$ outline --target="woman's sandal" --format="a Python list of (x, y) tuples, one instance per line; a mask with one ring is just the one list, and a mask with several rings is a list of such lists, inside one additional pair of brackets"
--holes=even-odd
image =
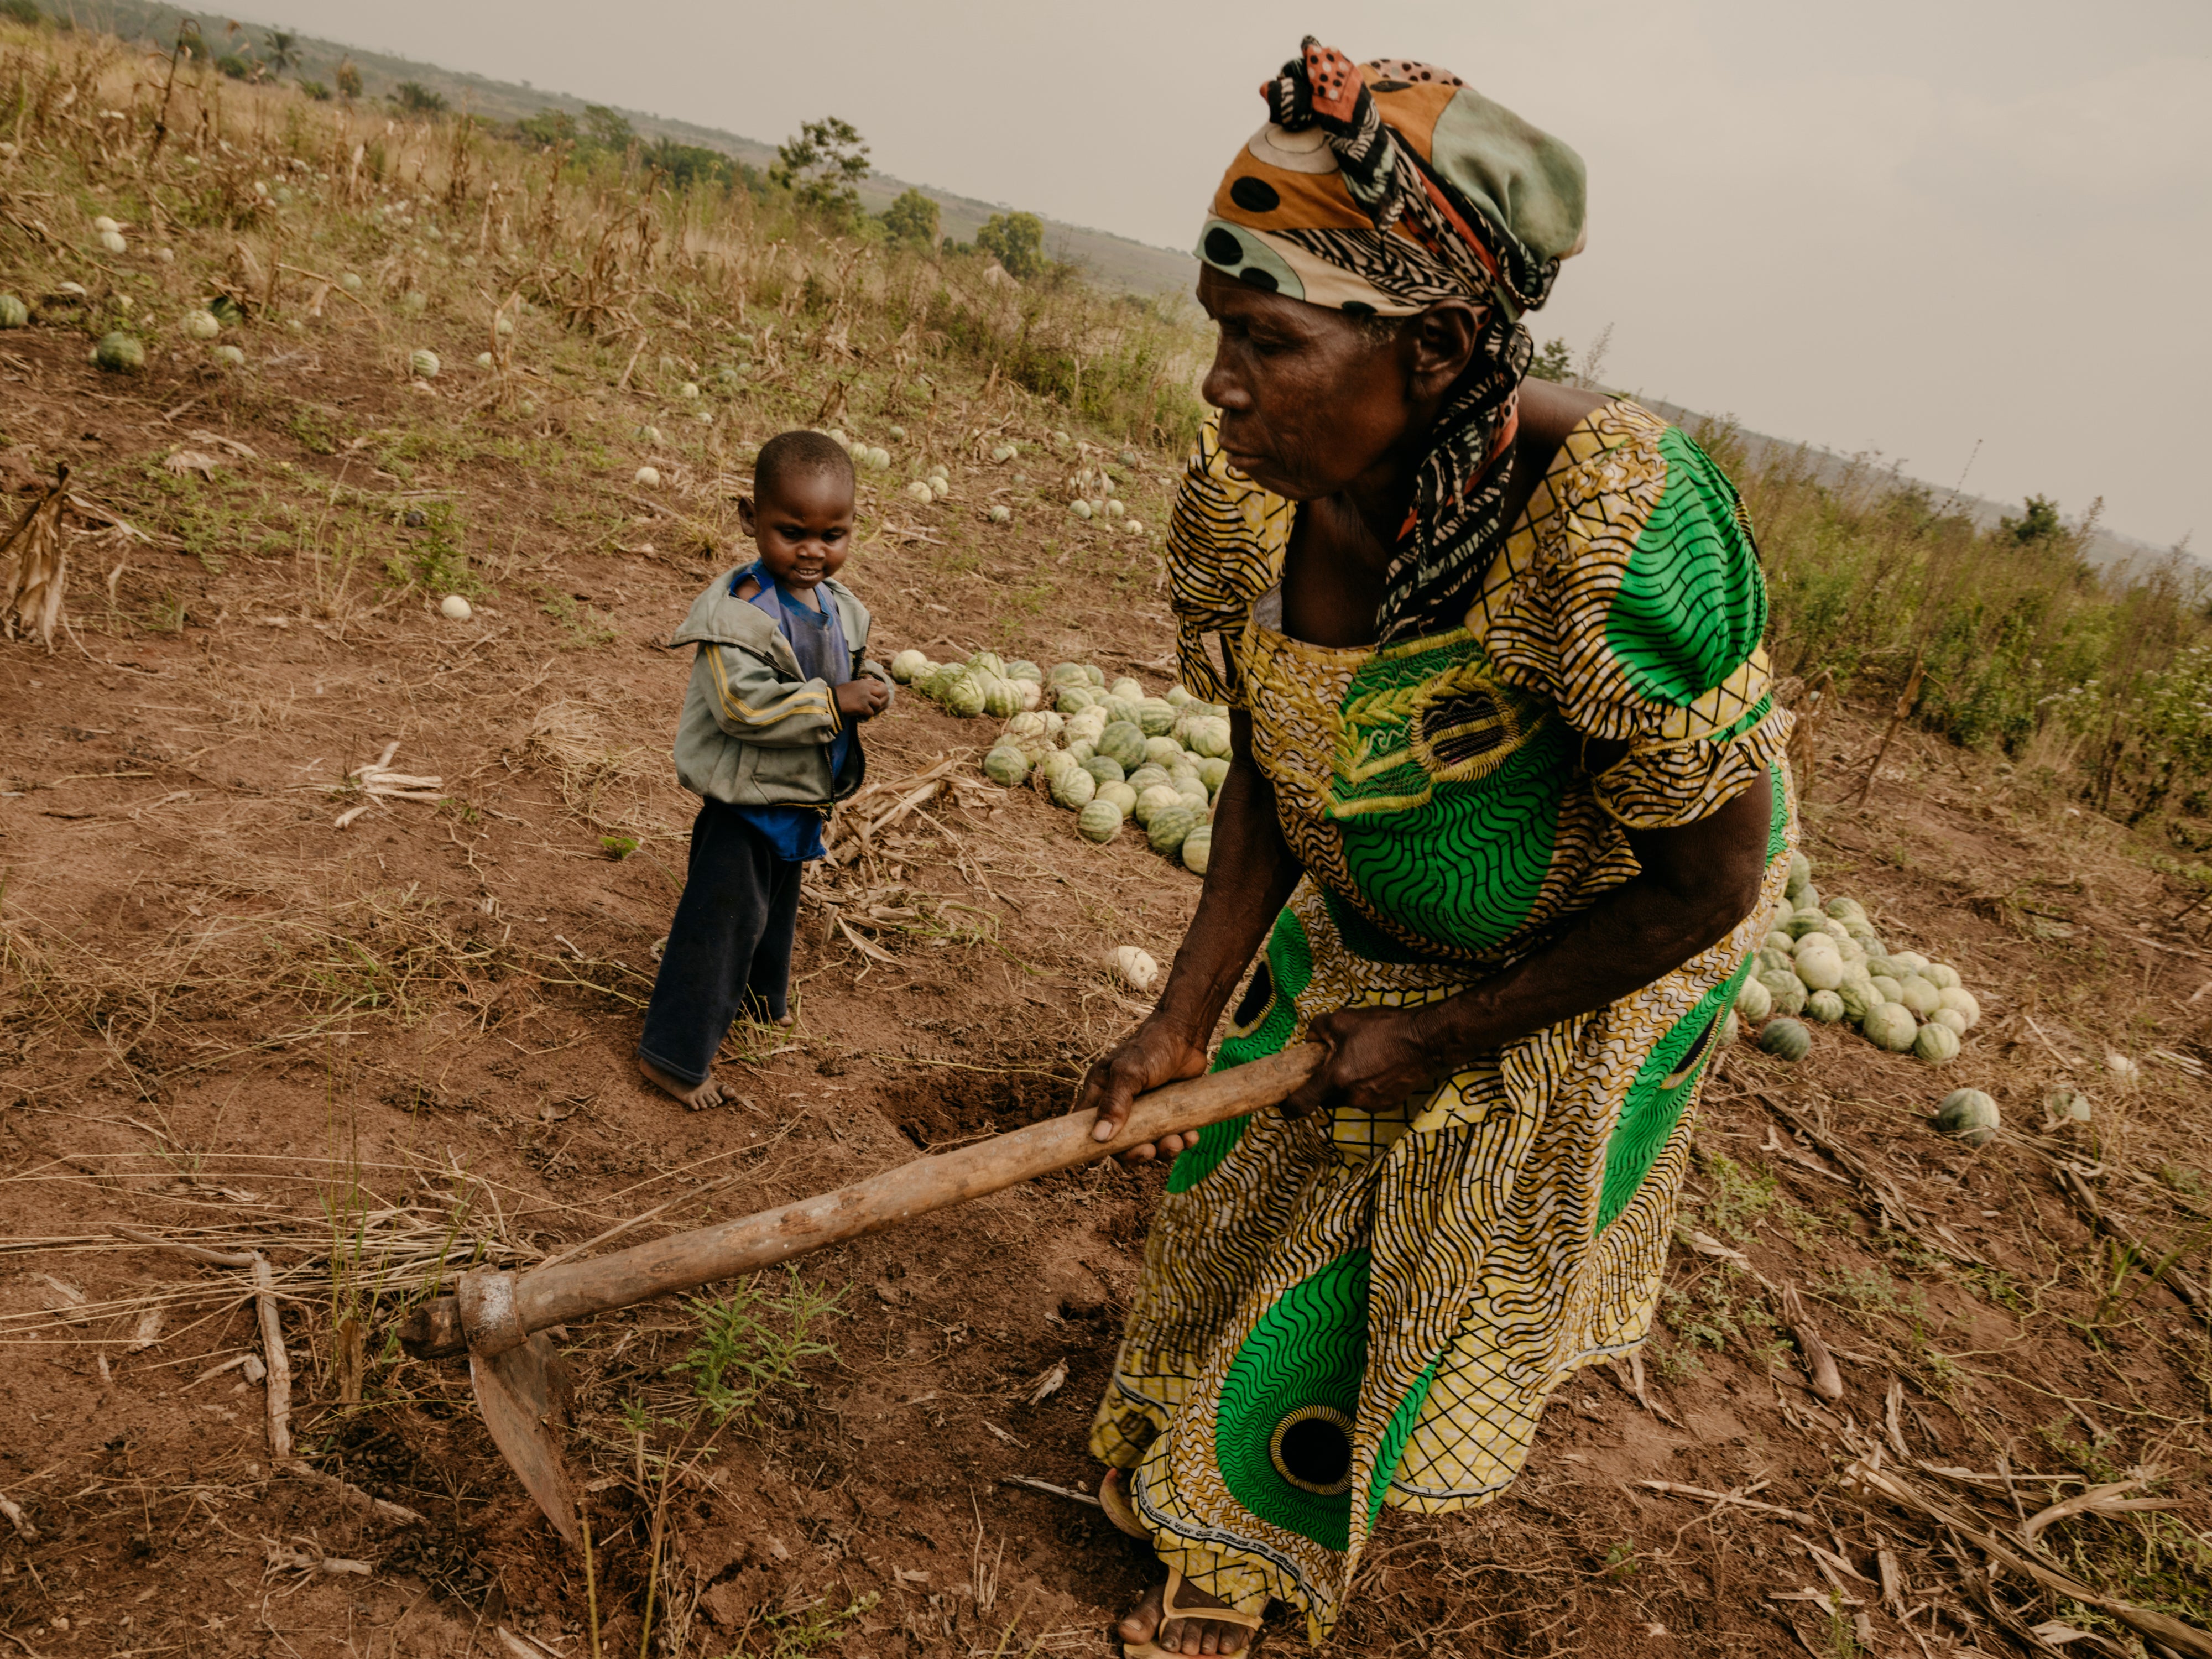
[(1117, 1529), (1132, 1537), (1150, 1541), (1150, 1534), (1137, 1514), (1127, 1492), (1126, 1473), (1117, 1468), (1109, 1468), (1101, 1480), (1097, 1494), (1099, 1504), (1105, 1516)]
[[(1170, 1565), (1161, 1600), (1162, 1611), (1155, 1635), (1169, 1623), (1182, 1619), (1234, 1626), (1257, 1632), (1263, 1622), (1263, 1613), (1243, 1612), (1232, 1607), (1185, 1607), (1179, 1605), (1177, 1598), (1184, 1580), (1179, 1570)], [(1164, 1650), (1150, 1639), (1136, 1644), (1122, 1643), (1124, 1659), (1182, 1659), (1179, 1651)], [(1248, 1654), (1253, 1650), (1249, 1642), (1243, 1652)]]

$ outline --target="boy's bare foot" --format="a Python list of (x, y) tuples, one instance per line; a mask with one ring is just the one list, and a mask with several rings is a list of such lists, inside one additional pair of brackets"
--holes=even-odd
[(725, 1091), (720, 1080), (711, 1074), (701, 1083), (690, 1084), (658, 1067), (640, 1056), (637, 1066), (643, 1078), (691, 1109), (704, 1109), (721, 1104)]
[[(1162, 1651), (1188, 1655), (1233, 1655), (1244, 1651), (1255, 1632), (1243, 1626), (1182, 1616), (1168, 1620), (1162, 1629), (1164, 1584), (1155, 1584), (1115, 1627), (1115, 1633), (1127, 1647), (1150, 1641)], [(1186, 1583), (1178, 1589), (1178, 1607), (1224, 1607), (1227, 1604)]]

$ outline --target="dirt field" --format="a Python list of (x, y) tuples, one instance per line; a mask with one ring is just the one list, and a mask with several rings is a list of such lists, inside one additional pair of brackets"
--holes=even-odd
[[(1074, 1494), (1096, 1487), (1084, 1445), (1159, 1180), (1106, 1168), (1046, 1181), (713, 1294), (720, 1313), (659, 1304), (563, 1332), (596, 1549), (590, 1580), (496, 1460), (458, 1366), (407, 1359), (388, 1323), (447, 1266), (472, 1258), (518, 1265), (747, 1212), (1066, 1109), (1082, 1069), (1144, 1006), (1098, 960), (1120, 943), (1170, 957), (1199, 884), (1133, 839), (1094, 849), (1043, 799), (966, 779), (808, 889), (796, 1030), (740, 1032), (724, 1057), (738, 1103), (693, 1115), (638, 1084), (629, 1055), (682, 870), (690, 811), (665, 757), (689, 660), (657, 647), (728, 552), (732, 490), (769, 412), (735, 403), (711, 441), (638, 441), (640, 424), (686, 418), (665, 388), (540, 389), (527, 409), (408, 379), (336, 305), (304, 339), (254, 331), (240, 376), (165, 357), (133, 379), (97, 373), (68, 325), (0, 335), (0, 463), (11, 525), (59, 461), (73, 469), (68, 627), (0, 655), (0, 1636), (27, 1655), (580, 1655), (653, 1643), (666, 1654), (1097, 1654), (1150, 1564)], [(2001, 763), (1899, 740), (1865, 811), (1846, 810), (1880, 729), (1849, 709), (1826, 725), (1808, 820), (1821, 888), (1861, 897), (1887, 940), (1959, 963), (1987, 1017), (1941, 1073), (1827, 1027), (1795, 1068), (1737, 1045), (1707, 1087), (1693, 1189), (1640, 1403), (1627, 1372), (1598, 1368), (1560, 1389), (1525, 1478), (1478, 1514), (1384, 1521), (1337, 1650), (1355, 1654), (2145, 1652), (2114, 1608), (1990, 1566), (1983, 1534), (2137, 1607), (2212, 1619), (2203, 1069), (2212, 951), (2146, 845), (2061, 803), (2020, 797)], [(849, 580), (877, 611), (876, 651), (991, 647), (1170, 678), (1157, 540), (1111, 537), (1050, 511), (1049, 482), (980, 464), (970, 434), (993, 418), (1036, 452), (1062, 414), (966, 385), (915, 416), (915, 450), (952, 463), (952, 498), (924, 508), (872, 484)], [(907, 697), (866, 733), (875, 803), (989, 732)], [(182, 1256), (166, 1240), (272, 1263), (300, 1462), (345, 1487), (273, 1463), (249, 1271)], [(1929, 1133), (1934, 1102), (1966, 1084), (1997, 1097), (2008, 1133), (1978, 1152)], [(2023, 1522), (2052, 1504), (2141, 1471), (2172, 1507)], [(1839, 1364), (1841, 1399), (1814, 1393), (1784, 1303), (1792, 1290)], [(1162, 523), (1174, 457), (1116, 464), (1133, 509)], [(428, 799), (366, 795), (347, 779), (398, 744), (388, 763)], [(2061, 1082), (2088, 1093), (2091, 1122), (2047, 1127), (2042, 1101)], [(1853, 1489), (1851, 1464), (1904, 1474), (1925, 1504)], [(459, 573), (477, 593), (471, 623), (434, 608)], [(647, 454), (666, 475), (659, 495), (631, 482)]]

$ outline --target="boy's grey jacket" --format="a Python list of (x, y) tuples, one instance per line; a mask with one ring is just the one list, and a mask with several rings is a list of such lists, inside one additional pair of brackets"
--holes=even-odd
[[(864, 770), (857, 742), (838, 776), (832, 777), (829, 747), (846, 726), (824, 680), (803, 678), (795, 653), (770, 615), (731, 592), (738, 569), (719, 575), (695, 603), (668, 647), (697, 646), (673, 752), (680, 781), (695, 793), (736, 805), (830, 805), (857, 790)], [(817, 589), (832, 601), (852, 657), (852, 672), (893, 684), (885, 668), (865, 658), (871, 615), (849, 588), (827, 578)]]

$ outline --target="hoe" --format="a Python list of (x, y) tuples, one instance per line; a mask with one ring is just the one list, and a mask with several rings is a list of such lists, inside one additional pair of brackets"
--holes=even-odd
[(1138, 1097), (1121, 1133), (1109, 1142), (1092, 1139), (1093, 1113), (1060, 1116), (947, 1153), (924, 1157), (831, 1193), (594, 1258), (520, 1273), (486, 1268), (462, 1273), (451, 1296), (437, 1297), (410, 1311), (398, 1326), (402, 1345), (419, 1359), (468, 1354), (475, 1397), (498, 1449), (556, 1530), (573, 1545), (579, 1542), (576, 1499), (558, 1437), (559, 1406), (554, 1349), (546, 1328), (768, 1267), (1048, 1174), (1097, 1161), (1166, 1134), (1192, 1131), (1280, 1103), (1311, 1077), (1325, 1051), (1304, 1043), (1267, 1059), (1156, 1090)]

